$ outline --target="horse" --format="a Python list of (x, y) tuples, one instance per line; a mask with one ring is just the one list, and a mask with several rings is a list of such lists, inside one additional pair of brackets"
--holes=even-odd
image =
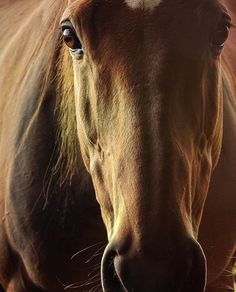
[[(0, 283), (6, 292), (41, 291), (58, 292), (74, 288), (78, 291), (146, 292), (223, 292), (234, 291), (232, 271), (236, 253), (236, 195), (235, 191), (236, 157), (236, 61), (234, 52), (236, 47), (236, 6), (233, 0), (43, 0), (3, 1), (1, 5), (1, 39), (0, 158), (1, 172), (0, 177), (1, 219), (0, 232)], [(95, 259), (95, 267), (85, 266), (91, 259)], [(98, 276), (101, 264), (101, 286)], [(86, 281), (87, 273), (93, 277)], [(94, 276), (94, 267), (98, 273)]]

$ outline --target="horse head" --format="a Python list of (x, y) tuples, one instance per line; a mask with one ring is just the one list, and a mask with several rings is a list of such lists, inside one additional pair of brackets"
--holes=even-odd
[(61, 24), (63, 37), (72, 57), (73, 63), (77, 128), (81, 151), (86, 168), (91, 175), (105, 225), (109, 241), (103, 257), (102, 266), (102, 281), (104, 291), (182, 291), (203, 292), (205, 284), (206, 264), (204, 254), (197, 240), (198, 230), (212, 172), (217, 163), (221, 147), (222, 131), (222, 99), (220, 55), (229, 32), (230, 19), (226, 11), (217, 1), (143, 0), (111, 0), (84, 0), (71, 1), (62, 18)]

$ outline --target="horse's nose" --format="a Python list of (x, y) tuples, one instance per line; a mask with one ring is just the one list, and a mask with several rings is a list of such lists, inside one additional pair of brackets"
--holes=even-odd
[(203, 292), (205, 287), (205, 275), (206, 271), (205, 266), (205, 258), (201, 248), (196, 242), (191, 240), (188, 247), (183, 250), (176, 250), (175, 253), (170, 253), (168, 258), (164, 257), (160, 258), (160, 252), (158, 257), (154, 254), (150, 253), (145, 255), (140, 252), (131, 251), (124, 254), (120, 254), (118, 248), (114, 249), (111, 244), (108, 246), (104, 254), (102, 264), (102, 278), (103, 290), (106, 292), (162, 292)]

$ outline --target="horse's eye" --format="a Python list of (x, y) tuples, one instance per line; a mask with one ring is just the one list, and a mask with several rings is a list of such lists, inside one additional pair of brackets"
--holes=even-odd
[(231, 27), (231, 23), (228, 19), (226, 20), (222, 20), (220, 24), (218, 25), (217, 29), (213, 38), (212, 44), (213, 50), (214, 55), (219, 55), (223, 49), (225, 43), (229, 35), (229, 32)]
[(63, 39), (65, 43), (72, 51), (81, 50), (82, 50), (82, 46), (80, 41), (74, 30), (71, 27), (65, 26), (63, 28), (62, 26), (62, 31)]
[(229, 33), (229, 31), (230, 27), (226, 25), (223, 27), (222, 27), (218, 30), (217, 31), (214, 38), (213, 43), (214, 46), (221, 46), (219, 47), (223, 46), (228, 37)]

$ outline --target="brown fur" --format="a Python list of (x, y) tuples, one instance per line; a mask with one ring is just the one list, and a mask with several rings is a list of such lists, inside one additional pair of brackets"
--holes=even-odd
[[(127, 288), (131, 279), (135, 279), (136, 291), (156, 291), (157, 279), (166, 284), (172, 284), (177, 270), (181, 275), (176, 279), (177, 283), (185, 273), (179, 268), (189, 255), (185, 249), (186, 234), (190, 239), (195, 251), (201, 252), (196, 241), (199, 227), (199, 240), (207, 257), (208, 271), (207, 292), (223, 292), (234, 291), (231, 271), (235, 249), (235, 189), (236, 158), (235, 153), (235, 116), (236, 32), (233, 28), (223, 53), (222, 72), (222, 85), (224, 100), (224, 123), (222, 152), (218, 162), (221, 143), (223, 108), (219, 101), (220, 110), (217, 115), (212, 114), (212, 108), (217, 104), (208, 103), (209, 114), (202, 123), (197, 110), (192, 116), (191, 110), (200, 104), (191, 105), (186, 98), (185, 108), (195, 132), (200, 123), (206, 133), (199, 139), (198, 135), (189, 143), (192, 134), (180, 111), (179, 116), (172, 116), (180, 100), (176, 93), (176, 103), (160, 111), (161, 106), (168, 105), (168, 99), (158, 106), (152, 98), (152, 90), (157, 91), (156, 87), (149, 89), (158, 68), (151, 65), (160, 61), (154, 51), (162, 51), (162, 47), (150, 38), (142, 40), (136, 30), (143, 31), (142, 22), (148, 14), (141, 11), (133, 14), (124, 7), (120, 0), (104, 1), (106, 10), (97, 5), (97, 15), (92, 14), (93, 1), (69, 1), (71, 8), (65, 12), (74, 19), (79, 15), (85, 26), (82, 37), (89, 51), (87, 62), (88, 82), (82, 94), (92, 92), (93, 100), (81, 104), (85, 110), (81, 119), (77, 84), (80, 68), (72, 60), (59, 35), (59, 21), (68, 4), (66, 0), (2, 1), (0, 16), (3, 27), (0, 31), (1, 49), (0, 65), (3, 72), (0, 77), (1, 96), (0, 103), (0, 210), (2, 218), (0, 226), (0, 282), (7, 292), (40, 291), (58, 292), (64, 290), (63, 286), (79, 281), (78, 291), (84, 291), (83, 283), (91, 269), (83, 263), (98, 249), (96, 244), (106, 241), (101, 216), (94, 198), (93, 186), (82, 162), (80, 147), (87, 169), (91, 174), (107, 231), (109, 244), (104, 256), (103, 267), (107, 261), (110, 268), (115, 244), (121, 255), (134, 255), (130, 277), (126, 278)], [(155, 35), (152, 25), (162, 20), (175, 29), (180, 25), (167, 18), (168, 11), (163, 10), (165, 13), (149, 19), (148, 33)], [(195, 283), (188, 283), (188, 291), (202, 292), (202, 288), (196, 288), (204, 279), (196, 262), (193, 273)], [(163, 72), (169, 66), (169, 82), (165, 89), (170, 90), (179, 76), (171, 76), (175, 63), (162, 68)], [(92, 246), (88, 254), (82, 255), (75, 264), (71, 264), (70, 257), (87, 246)], [(236, 9), (234, 0), (224, 0), (225, 4), (236, 23)], [(186, 50), (188, 43), (184, 38), (178, 53), (191, 58), (194, 51)], [(89, 27), (91, 14), (97, 22), (96, 33)], [(182, 191), (181, 180), (187, 180), (184, 197), (176, 198)], [(196, 159), (194, 150), (198, 142), (202, 151)], [(174, 263), (170, 268), (165, 256), (170, 253)], [(154, 195), (155, 190), (162, 191), (162, 200)], [(212, 169), (216, 166), (209, 189), (208, 185)], [(208, 12), (199, 8), (203, 21)], [(113, 2), (116, 13), (112, 17), (110, 6)], [(203, 210), (204, 194), (208, 192), (204, 212)], [(151, 59), (142, 46), (144, 42), (149, 55), (157, 57)], [(174, 44), (178, 44), (181, 35), (177, 34)], [(186, 83), (190, 87), (195, 84), (186, 78)], [(173, 125), (171, 136), (167, 130), (169, 125)], [(168, 143), (170, 135), (174, 142), (174, 147)], [(161, 268), (157, 267), (163, 256), (164, 260)], [(100, 260), (99, 256), (95, 263), (99, 268)], [(92, 283), (88, 289), (97, 289)], [(137, 66), (132, 75), (134, 61)], [(201, 197), (194, 199), (199, 193), (203, 193)], [(170, 178), (171, 173), (179, 175)], [(157, 129), (155, 122), (160, 119)], [(140, 257), (135, 258), (138, 250)], [(184, 1), (172, 1), (179, 4)], [(183, 62), (179, 68), (185, 68)], [(134, 41), (135, 47), (129, 46)], [(79, 147), (77, 133), (80, 139)], [(207, 81), (204, 85), (208, 89)], [(156, 156), (156, 149), (160, 149)], [(163, 277), (156, 277), (160, 273)]]

